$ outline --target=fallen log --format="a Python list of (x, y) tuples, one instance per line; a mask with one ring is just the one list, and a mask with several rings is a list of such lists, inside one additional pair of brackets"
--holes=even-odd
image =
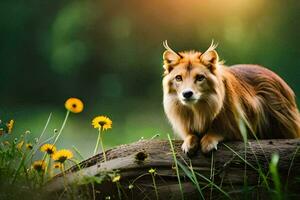
[[(181, 184), (181, 189), (178, 180), (175, 163), (169, 141), (161, 140), (144, 140), (130, 144), (122, 145), (106, 151), (107, 162), (104, 162), (102, 153), (92, 157), (66, 170), (64, 174), (59, 174), (46, 184), (45, 189), (47, 192), (61, 197), (65, 195), (71, 190), (72, 195), (76, 194), (76, 198), (89, 198), (103, 199), (106, 197), (128, 199), (155, 199), (158, 193), (159, 199), (182, 199), (181, 193), (186, 199), (217, 198), (242, 198), (244, 197), (260, 199), (270, 195), (282, 195), (275, 193), (272, 174), (269, 170), (270, 162), (273, 154), (279, 154), (279, 160), (277, 170), (280, 176), (280, 189), (283, 193), (289, 191), (290, 197), (300, 197), (300, 192), (297, 191), (300, 185), (300, 154), (298, 150), (300, 143), (300, 139), (293, 139), (291, 140), (269, 140), (249, 141), (245, 144), (242, 142), (228, 142), (219, 144), (219, 149), (206, 156), (200, 152), (191, 159), (186, 156), (180, 149), (182, 141), (174, 140), (172, 142), (176, 154)], [(113, 182), (112, 179), (120, 174), (120, 180)], [(150, 168), (155, 169), (155, 173), (149, 173)], [(154, 176), (155, 188), (153, 181)]]

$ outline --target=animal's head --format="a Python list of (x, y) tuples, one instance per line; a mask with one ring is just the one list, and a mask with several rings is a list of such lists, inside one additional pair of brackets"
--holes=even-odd
[(164, 79), (163, 80), (164, 93), (172, 95), (179, 100), (182, 104), (186, 106), (190, 106), (196, 104), (202, 100), (204, 101), (208, 101), (208, 98), (217, 93), (218, 88), (221, 83), (219, 74), (220, 74), (219, 64), (220, 66), (219, 58), (218, 54), (215, 49), (217, 45), (212, 43), (210, 47), (203, 53), (196, 51), (174, 52), (168, 45), (166, 41), (163, 44), (166, 50), (163, 54)]

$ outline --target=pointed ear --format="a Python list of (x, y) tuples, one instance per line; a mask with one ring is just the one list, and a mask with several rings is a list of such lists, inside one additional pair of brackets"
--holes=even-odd
[(173, 68), (173, 66), (177, 64), (179, 61), (181, 57), (174, 51), (168, 46), (167, 41), (165, 41), (164, 40), (163, 45), (166, 49), (166, 50), (163, 54), (163, 60), (164, 64), (163, 66), (166, 71), (165, 72), (165, 73), (169, 73)]
[(205, 52), (200, 55), (200, 60), (202, 63), (206, 65), (212, 70), (216, 69), (216, 66), (219, 62), (219, 57), (217, 51), (215, 50), (217, 46), (217, 45), (216, 43), (215, 45), (213, 40), (210, 46)]
[(209, 51), (204, 52), (206, 53), (201, 54), (200, 59), (202, 61), (205, 63), (213, 64), (217, 64), (219, 61), (219, 57), (216, 51), (215, 50), (211, 50)]
[(166, 50), (163, 54), (163, 59), (165, 63), (166, 61), (166, 64), (175, 64), (179, 61), (180, 57), (179, 55), (172, 51), (168, 50)]

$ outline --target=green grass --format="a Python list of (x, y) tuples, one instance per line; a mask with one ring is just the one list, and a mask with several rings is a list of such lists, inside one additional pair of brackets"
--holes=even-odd
[[(0, 140), (0, 153), (1, 157), (0, 162), (1, 169), (0, 172), (1, 182), (5, 188), (7, 186), (19, 190), (22, 188), (27, 188), (27, 191), (35, 191), (37, 196), (43, 194), (38, 192), (43, 185), (50, 179), (52, 178), (55, 173), (63, 172), (63, 169), (67, 168), (74, 164), (68, 159), (61, 164), (61, 170), (54, 170), (54, 163), (48, 154), (40, 152), (41, 147), (46, 141), (52, 144), (57, 142), (61, 134), (66, 123), (68, 114), (67, 115), (59, 132), (53, 132), (47, 135), (47, 139), (44, 139), (45, 134), (51, 121), (52, 116), (51, 112), (39, 136), (35, 138), (31, 138), (31, 131), (25, 131), (19, 135), (15, 133), (14, 126), (11, 132), (7, 130), (3, 131)], [(1, 125), (6, 123), (1, 121)], [(10, 196), (14, 197), (11, 193)]]
[(170, 144), (171, 150), (173, 157), (175, 165), (176, 173), (178, 181), (179, 188), (181, 193), (181, 199), (184, 199), (183, 189), (182, 188), (180, 176), (179, 172), (178, 163), (176, 156), (176, 155), (173, 145), (172, 141), (169, 134), (168, 135), (168, 139)]
[[(83, 157), (86, 158), (92, 156), (98, 134), (93, 128), (90, 121), (97, 115), (96, 111), (101, 111), (101, 113), (106, 114), (113, 120), (113, 128), (108, 132), (104, 133), (104, 145), (105, 149), (108, 149), (118, 145), (130, 143), (137, 141), (142, 137), (149, 140), (154, 135), (159, 134), (161, 139), (167, 139), (166, 131), (170, 133), (171, 129), (160, 109), (151, 108), (151, 111), (140, 112), (140, 108), (132, 109), (129, 114), (122, 111), (119, 111), (115, 108), (107, 112), (108, 108), (98, 107), (94, 110), (84, 112), (76, 115), (70, 115), (70, 116), (61, 136), (56, 145), (59, 148), (66, 148), (71, 149), (75, 145), (80, 151)], [(11, 114), (11, 117), (14, 117), (15, 121), (14, 133), (17, 134), (21, 133), (27, 130), (31, 130), (30, 138), (32, 140), (39, 137), (47, 119), (48, 119), (50, 111), (52, 113), (51, 120), (49, 123), (47, 130), (45, 130), (42, 140), (43, 141), (53, 134), (54, 129), (59, 130), (66, 114), (63, 109), (57, 109), (56, 107), (46, 108), (40, 107), (30, 108), (31, 109), (24, 108), (22, 112), (12, 111), (15, 115)]]
[(282, 196), (281, 183), (278, 171), (278, 169), (279, 155), (275, 153), (275, 154), (272, 155), (271, 162), (269, 166), (270, 172), (272, 176), (273, 181), (275, 186), (275, 190), (276, 194), (275, 193), (274, 199), (280, 200), (284, 198)]
[[(35, 159), (34, 153), (39, 142), (37, 142), (32, 150), (26, 150), (24, 146), (23, 146), (22, 150), (16, 148), (20, 141), (25, 140), (28, 142), (33, 142), (24, 138), (27, 136), (24, 135), (15, 140), (14, 137), (11, 137), (12, 143), (9, 147), (4, 145), (2, 140), (0, 151), (1, 157), (1, 171), (5, 169), (7, 176), (6, 178), (1, 172), (1, 181), (5, 179), (7, 183), (12, 183), (17, 186), (16, 190), (20, 190), (18, 186), (24, 185), (34, 191), (39, 191), (39, 187), (42, 186), (45, 181), (51, 177), (48, 175), (38, 173), (32, 170), (30, 166)], [(181, 160), (178, 159), (178, 155), (174, 148), (171, 138), (168, 136), (170, 144), (172, 156), (173, 156), (178, 184), (178, 186), (181, 192), (181, 198), (184, 199), (184, 192), (182, 186), (182, 174), (179, 173), (181, 170), (193, 184), (199, 195), (199, 199), (205, 199), (203, 191), (209, 189), (212, 191), (217, 191), (227, 199), (231, 199), (231, 195), (229, 191), (225, 191), (221, 186), (214, 182), (214, 166), (212, 163), (210, 177), (207, 177), (199, 172), (194, 170), (191, 160), (187, 161), (181, 157)], [(262, 168), (253, 165), (247, 161), (245, 157), (241, 155), (226, 144), (222, 144), (227, 148), (244, 163), (253, 170), (257, 171), (263, 181), (255, 187), (264, 187), (266, 191), (273, 195), (273, 198), (279, 200), (283, 199), (283, 192), (284, 192), (278, 171), (278, 164), (280, 160), (279, 156), (276, 154), (273, 155), (269, 166), (269, 172), (263, 172)], [(86, 182), (80, 184), (87, 184), (88, 182), (100, 184), (105, 180), (110, 179), (108, 175), (101, 177), (95, 177)], [(78, 161), (84, 158), (78, 149), (74, 147), (74, 151), (76, 154), (77, 159), (70, 160), (70, 165), (78, 164)], [(118, 189), (118, 198), (121, 199), (126, 193), (122, 185), (117, 181), (116, 186)], [(254, 188), (244, 184), (244, 189), (239, 193), (247, 195)], [(151, 174), (156, 197), (159, 199), (159, 194), (156, 187), (155, 175)], [(141, 179), (149, 173), (146, 172), (131, 182), (132, 187), (137, 187), (134, 182)], [(70, 194), (70, 199), (74, 197), (72, 193), (73, 190), (66, 186), (67, 190)], [(269, 173), (272, 177), (270, 178), (264, 173)], [(9, 137), (14, 135), (9, 135), (4, 137), (9, 140)], [(270, 184), (274, 185), (274, 188), (270, 188)], [(211, 159), (213, 164), (213, 156)], [(31, 169), (28, 171), (23, 169)], [(26, 160), (29, 162), (24, 162)]]
[(192, 182), (197, 189), (198, 192), (201, 198), (201, 199), (205, 199), (203, 195), (202, 191), (200, 187), (200, 185), (197, 179), (196, 175), (194, 171), (191, 163), (190, 162), (190, 167), (185, 166), (185, 165), (178, 161), (177, 160), (178, 164), (178, 165), (188, 177)]
[[(40, 192), (40, 188), (57, 173), (62, 171), (53, 169), (53, 161), (39, 150), (42, 144), (56, 142), (61, 146), (65, 143), (66, 139), (65, 131), (70, 131), (69, 126), (72, 126), (76, 120), (75, 116), (67, 114), (65, 118), (58, 118), (64, 123), (59, 123), (51, 112), (41, 123), (45, 125), (40, 127), (40, 130), (34, 129), (35, 135), (30, 131), (20, 131), (20, 127), (9, 134), (5, 133), (0, 138), (0, 174), (1, 186), (0, 190), (5, 191), (16, 190), (16, 192), (8, 193), (5, 197), (12, 199), (18, 199), (21, 193), (38, 197), (44, 195)], [(252, 190), (256, 188), (263, 188), (267, 193), (272, 194), (273, 199), (281, 200), (285, 198), (284, 194), (287, 190), (287, 184), (284, 188), (279, 176), (278, 167), (281, 158), (275, 153), (269, 163), (269, 168), (267, 172), (262, 166), (248, 142), (245, 124), (241, 122), (240, 129), (243, 134), (245, 148), (242, 153), (236, 151), (226, 144), (222, 144), (245, 165), (243, 190), (237, 191), (247, 199)], [(181, 195), (181, 199), (185, 199), (182, 185), (182, 181), (186, 181), (182, 175), (184, 174), (193, 185), (198, 193), (200, 199), (207, 199), (207, 191), (210, 191), (210, 198), (217, 193), (222, 195), (222, 198), (231, 199), (231, 191), (223, 189), (222, 181), (215, 181), (215, 174), (214, 155), (212, 152), (210, 173), (209, 177), (194, 169), (191, 160), (186, 160), (176, 152), (169, 134), (166, 135), (170, 145), (170, 151), (172, 155), (175, 167), (178, 185)], [(108, 172), (98, 176), (91, 177), (78, 184), (92, 184), (93, 188), (93, 194), (85, 194), (89, 199), (93, 199), (96, 195), (95, 184), (101, 184), (106, 181), (112, 181), (117, 172)], [(80, 161), (87, 157), (88, 153), (83, 154), (73, 140), (70, 149), (73, 149), (74, 157), (66, 162), (64, 168), (74, 165), (78, 165)], [(247, 171), (249, 167), (259, 175), (259, 182), (254, 186), (248, 186)], [(125, 186), (118, 181), (114, 182), (118, 192), (117, 197), (120, 199), (126, 197)], [(47, 167), (41, 172), (33, 169), (32, 165), (35, 161), (41, 159), (45, 161)], [(73, 199), (77, 195), (76, 190), (76, 186), (67, 186), (67, 183), (65, 187), (68, 198)], [(144, 136), (145, 139), (154, 139), (158, 137), (167, 138), (163, 134), (149, 130)], [(130, 189), (139, 187), (135, 182), (146, 177), (150, 172), (146, 172), (135, 179), (129, 182)], [(156, 198), (159, 199), (159, 194), (156, 181), (156, 173), (150, 173), (154, 189)], [(255, 157), (256, 161), (255, 165), (247, 161), (247, 151), (251, 150)], [(133, 136), (126, 140), (122, 140), (122, 144), (136, 141), (142, 136)], [(299, 147), (297, 147), (293, 156), (288, 172), (289, 175)], [(110, 136), (114, 134), (122, 135), (122, 133), (111, 133), (107, 132), (105, 135), (105, 142), (110, 140)], [(255, 138), (258, 143), (263, 153), (264, 151), (259, 140)], [(32, 144), (32, 149), (25, 148), (28, 143)], [(58, 131), (54, 131), (53, 122), (56, 128), (62, 126)], [(89, 127), (91, 133), (95, 133), (91, 126)], [(85, 150), (92, 153), (92, 148)], [(92, 138), (95, 140), (97, 134), (94, 134)], [(70, 129), (75, 133), (76, 125), (74, 129)], [(23, 146), (19, 146), (23, 140)], [(25, 192), (23, 188), (27, 188)], [(146, 200), (149, 197), (145, 196)]]

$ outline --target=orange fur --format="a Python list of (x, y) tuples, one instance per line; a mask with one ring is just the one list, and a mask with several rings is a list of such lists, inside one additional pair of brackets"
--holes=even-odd
[[(196, 51), (189, 51), (176, 53), (165, 42), (164, 45), (167, 50), (163, 53), (164, 67), (163, 87), (164, 99), (164, 110), (175, 132), (179, 134), (184, 141), (182, 148), (185, 153), (193, 153), (198, 146), (199, 140), (203, 152), (208, 152), (217, 146), (218, 142), (225, 140), (242, 140), (241, 124), (245, 126), (247, 131), (247, 137), (252, 138), (256, 136), (261, 139), (276, 138), (295, 138), (300, 137), (300, 118), (292, 89), (277, 75), (273, 72), (267, 69), (257, 65), (237, 65), (229, 67), (222, 64), (215, 49), (217, 45), (211, 45), (208, 50), (203, 53)], [(187, 91), (192, 92), (193, 94), (188, 100), (182, 95)], [(196, 135), (198, 139), (194, 139)]]

